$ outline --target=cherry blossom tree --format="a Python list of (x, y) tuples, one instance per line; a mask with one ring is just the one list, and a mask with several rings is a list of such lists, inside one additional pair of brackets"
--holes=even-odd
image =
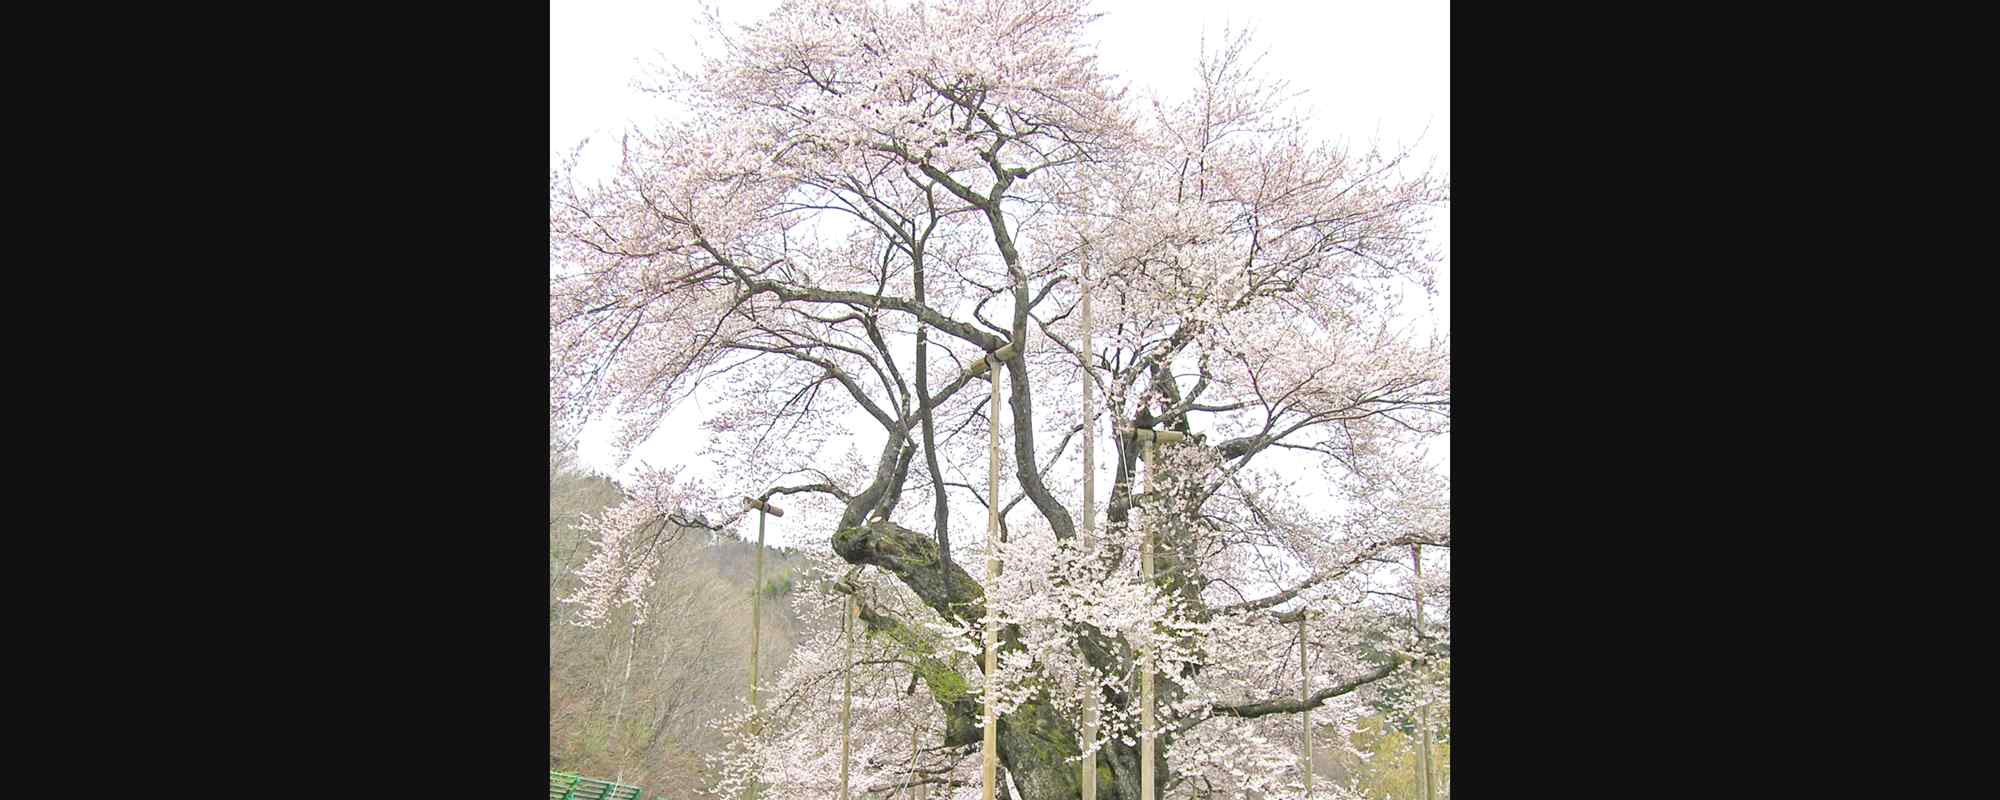
[[(1406, 293), (1430, 291), (1437, 257), (1424, 240), (1429, 212), (1447, 200), (1446, 184), (1399, 156), (1312, 140), (1282, 83), (1257, 75), (1248, 37), (1233, 36), (1193, 58), (1200, 80), (1187, 98), (1135, 100), (1097, 66), (1086, 35), (1092, 16), (1081, 0), (988, 0), (946, 3), (792, 0), (757, 25), (738, 29), (710, 20), (714, 53), (694, 72), (664, 71), (655, 88), (680, 121), (626, 134), (615, 175), (585, 186), (565, 169), (550, 182), (550, 421), (560, 435), (615, 414), (621, 450), (647, 439), (699, 390), (712, 476), (648, 473), (630, 502), (593, 519), (601, 539), (575, 600), (583, 623), (644, 595), (648, 532), (670, 517), (736, 524), (744, 497), (788, 496), (786, 525), (827, 531), (815, 590), (794, 596), (813, 623), (758, 709), (734, 719), (735, 745), (716, 764), (719, 792), (819, 799), (835, 793), (842, 671), (854, 675), (851, 782), (857, 794), (926, 786), (976, 797), (982, 693), (999, 704), (998, 752), (1007, 780), (1028, 800), (1079, 797), (1080, 759), (1096, 760), (1099, 798), (1139, 798), (1137, 653), (1150, 649), (1158, 669), (1158, 796), (1295, 796), (1301, 791), (1298, 714), (1346, 727), (1379, 700), (1444, 709), (1449, 704), (1449, 483), (1424, 460), (1424, 444), (1450, 429), (1449, 343), (1398, 314)], [(987, 436), (996, 425), (1003, 448), (1001, 536), (986, 542)], [(1098, 529), (1081, 528), (1081, 449), (1103, 453)], [(1147, 472), (1127, 429), (1183, 431)], [(1424, 545), (1424, 630), (1413, 628), (1409, 552)], [(848, 597), (858, 600), (863, 629), (850, 664), (839, 625)], [(999, 665), (990, 676), (978, 656), (989, 610), (998, 627)], [(960, 565), (991, 547), (1005, 566), (991, 582)], [(1085, 353), (1078, 306), (1085, 281), (1095, 302), (1092, 347)], [(1103, 709), (1097, 737), (1082, 738), (1086, 694)], [(1154, 579), (1138, 574), (1139, 542), (1158, 543)], [(1007, 413), (987, 418), (987, 379), (999, 381)], [(1297, 625), (1305, 618), (1309, 677), (1300, 675)], [(1086, 385), (1102, 413), (1081, 418)]]

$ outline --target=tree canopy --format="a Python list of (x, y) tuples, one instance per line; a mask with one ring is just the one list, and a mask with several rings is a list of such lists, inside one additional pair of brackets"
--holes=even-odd
[[(1085, 34), (1093, 17), (1078, 0), (1004, 0), (932, 4), (792, 0), (755, 26), (710, 30), (715, 50), (696, 71), (663, 73), (655, 87), (678, 121), (627, 133), (613, 175), (587, 185), (566, 170), (551, 176), (550, 421), (560, 436), (614, 412), (629, 450), (700, 391), (711, 476), (652, 471), (626, 486), (627, 500), (590, 521), (599, 540), (573, 599), (584, 624), (626, 605), (644, 612), (651, 532), (669, 521), (727, 526), (741, 518), (740, 496), (787, 496), (785, 526), (826, 531), (815, 586), (793, 600), (817, 609), (758, 718), (717, 765), (724, 793), (759, 784), (773, 797), (829, 796), (843, 653), (836, 608), (855, 597), (867, 636), (855, 649), (856, 789), (977, 783), (978, 695), (990, 686), (1001, 707), (999, 757), (1024, 799), (1078, 797), (1078, 758), (1098, 759), (1101, 798), (1138, 798), (1136, 651), (1151, 648), (1160, 669), (1160, 797), (1296, 792), (1298, 712), (1319, 707), (1335, 721), (1357, 719), (1387, 695), (1400, 704), (1448, 705), (1450, 485), (1424, 458), (1424, 444), (1450, 431), (1450, 343), (1399, 312), (1408, 293), (1430, 291), (1438, 258), (1424, 238), (1429, 212), (1447, 201), (1447, 184), (1399, 155), (1318, 142), (1289, 110), (1284, 85), (1255, 73), (1247, 36), (1198, 54), (1199, 83), (1187, 98), (1135, 100), (1098, 66)], [(1096, 535), (1082, 535), (1080, 449), (1089, 441), (1100, 455)], [(985, 539), (988, 432), (1001, 440), (1002, 534)], [(1185, 431), (1147, 475), (1126, 428)], [(976, 658), (988, 607), (999, 621), (1000, 666), (988, 676)], [(1424, 631), (1411, 625), (1411, 551), (1424, 546)], [(1095, 741), (1082, 740), (1082, 697), (1099, 697), (1104, 721)], [(1296, 624), (1306, 616), (1312, 693), (1302, 699)], [(989, 582), (959, 565), (994, 548), (1005, 567)], [(1156, 578), (1143, 581), (1135, 564), (1142, 537), (1158, 542)], [(1088, 283), (1094, 307), (1090, 349), (1084, 350), (1079, 300)], [(988, 419), (986, 375), (999, 382), (1006, 412)], [(1086, 383), (1101, 413), (1082, 418)]]

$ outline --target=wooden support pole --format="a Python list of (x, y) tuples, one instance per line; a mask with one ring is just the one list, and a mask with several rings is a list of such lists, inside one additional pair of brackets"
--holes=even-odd
[[(1310, 797), (1313, 783), (1312, 762), (1311, 709), (1308, 705), (1302, 712), (1302, 758), (1305, 794)], [(1307, 620), (1309, 616), (1305, 609), (1301, 609), (1299, 624), (1299, 642), (1302, 679), (1301, 699), (1302, 705), (1309, 702), (1311, 689), (1307, 647)]]
[(851, 672), (854, 663), (853, 654), (853, 623), (858, 616), (858, 602), (850, 595), (847, 600), (843, 615), (842, 626), (845, 639), (845, 663), (843, 671), (843, 703), (841, 719), (841, 759), (839, 793), (839, 800), (849, 800), (849, 781), (852, 677)]
[[(1427, 703), (1419, 708), (1419, 750), (1417, 763), (1420, 774), (1419, 784), (1423, 800), (1435, 800), (1435, 790), (1432, 760), (1432, 742), (1428, 714), (1429, 707)], [(1421, 544), (1412, 544), (1413, 560), (1415, 575), (1414, 595), (1416, 610), (1416, 627), (1420, 641), (1423, 634), (1423, 617)], [(1423, 661), (1418, 661), (1418, 667), (1423, 666)]]
[(760, 644), (761, 622), (761, 591), (763, 587), (763, 566), (766, 513), (782, 517), (783, 510), (768, 502), (744, 496), (743, 501), (745, 509), (754, 509), (759, 511), (758, 539), (755, 554), (755, 583), (751, 597), (753, 627), (749, 669), (749, 701), (754, 710), (757, 704), (758, 663)]
[[(1095, 506), (1094, 473), (1095, 413), (1090, 360), (1092, 356), (1092, 304), (1086, 257), (1081, 284), (1082, 365), (1083, 451), (1082, 525), (1081, 545), (1086, 554), (1095, 550)], [(1098, 736), (1101, 688), (1094, 681), (1085, 689), (1083, 719), (1084, 756), (1081, 760), (1081, 800), (1096, 800), (1097, 767), (1095, 754), (1088, 752)]]
[[(986, 604), (983, 630), (985, 669), (983, 699), (982, 800), (995, 800), (997, 756), (997, 727), (994, 700), (995, 673), (997, 668), (996, 653), (996, 615), (990, 595)], [(991, 385), (989, 423), (990, 432), (989, 453), (989, 524), (986, 565), (986, 585), (989, 590), (996, 585), (999, 572), (996, 547), (1000, 533), (998, 491), (999, 469), (1000, 385), (996, 371), (988, 377)], [(1002, 361), (1008, 356), (1004, 353), (1011, 348), (1004, 348), (998, 355)], [(986, 364), (989, 359), (982, 359), (981, 364)]]
[[(1141, 800), (1155, 800), (1155, 718), (1154, 647), (1149, 644), (1140, 650), (1141, 668)], [(1143, 443), (1142, 453), (1146, 472), (1144, 493), (1150, 495), (1155, 487), (1157, 445), (1178, 443), (1195, 437), (1177, 431), (1127, 427), (1120, 427), (1117, 432), (1122, 436), (1131, 437), (1135, 445)], [(1141, 537), (1141, 572), (1149, 587), (1155, 579), (1154, 560), (1156, 521), (1146, 516), (1148, 531)]]
[(758, 664), (761, 639), (761, 593), (763, 586), (763, 571), (766, 519), (767, 515), (783, 516), (785, 511), (768, 502), (745, 496), (743, 502), (746, 509), (759, 510), (758, 540), (754, 556), (755, 564), (755, 579), (750, 599), (752, 610), (752, 632), (749, 665), (749, 701), (752, 711), (753, 725), (760, 734), (763, 729), (763, 721), (758, 715)]
[[(1158, 634), (1156, 630), (1149, 632), (1149, 642), (1141, 651), (1142, 673), (1141, 800), (1155, 800), (1155, 725), (1154, 646), (1150, 641), (1150, 636)], [(1154, 434), (1143, 439), (1147, 442), (1143, 451), (1146, 471), (1146, 489), (1149, 494), (1155, 485), (1156, 454), (1159, 432), (1142, 429), (1135, 431), (1135, 442), (1142, 438), (1140, 434)], [(1141, 552), (1141, 569), (1146, 584), (1150, 589), (1154, 580), (1154, 536), (1152, 530), (1146, 530), (1142, 537)], [(1157, 520), (1145, 519), (1147, 528), (1155, 528)]]

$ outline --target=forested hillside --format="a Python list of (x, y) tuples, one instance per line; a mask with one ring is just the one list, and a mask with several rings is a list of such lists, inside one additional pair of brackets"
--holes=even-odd
[[(755, 543), (697, 528), (670, 528), (661, 541), (667, 549), (646, 597), (647, 618), (636, 626), (633, 609), (620, 607), (599, 627), (576, 626), (575, 606), (561, 602), (577, 588), (576, 570), (591, 554), (594, 536), (578, 523), (620, 500), (620, 489), (610, 481), (556, 460), (551, 466), (549, 544), (550, 768), (644, 786), (651, 792), (675, 786), (677, 797), (706, 785), (701, 756), (718, 748), (721, 739), (707, 723), (737, 708), (746, 690)], [(767, 552), (763, 592), (761, 671), (768, 673), (788, 660), (799, 622), (786, 601), (804, 560), (788, 550), (774, 548)]]

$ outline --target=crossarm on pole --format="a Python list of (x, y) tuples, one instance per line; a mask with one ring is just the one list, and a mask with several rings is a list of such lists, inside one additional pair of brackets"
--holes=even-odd
[(972, 376), (986, 375), (994, 364), (1010, 360), (1016, 356), (1016, 347), (1012, 344), (1008, 344), (975, 362), (967, 368), (966, 374)]
[(1122, 437), (1130, 437), (1139, 442), (1153, 442), (1159, 444), (1170, 444), (1183, 442), (1191, 438), (1197, 439), (1201, 438), (1177, 431), (1145, 428), (1121, 427), (1117, 433)]
[(774, 516), (782, 517), (785, 513), (782, 509), (767, 501), (762, 501), (749, 497), (742, 497), (745, 510), (762, 510)]

